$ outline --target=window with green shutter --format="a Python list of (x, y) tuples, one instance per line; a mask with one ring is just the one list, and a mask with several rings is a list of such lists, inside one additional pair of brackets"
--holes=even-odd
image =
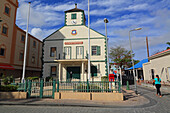
[(100, 46), (92, 46), (92, 55), (101, 55), (101, 51), (100, 53), (101, 49), (100, 51)]
[(97, 46), (97, 55), (100, 55), (100, 46)]
[(71, 19), (76, 19), (76, 14), (71, 14)]
[(91, 66), (91, 75), (92, 77), (97, 76), (97, 66)]

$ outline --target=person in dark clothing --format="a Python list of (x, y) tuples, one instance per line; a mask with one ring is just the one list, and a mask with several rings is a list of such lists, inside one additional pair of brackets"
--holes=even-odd
[(157, 74), (155, 80), (154, 78), (154, 83), (156, 87), (157, 91), (157, 95), (156, 93), (157, 97), (159, 93), (160, 97), (162, 97), (160, 89), (161, 87), (161, 80)]

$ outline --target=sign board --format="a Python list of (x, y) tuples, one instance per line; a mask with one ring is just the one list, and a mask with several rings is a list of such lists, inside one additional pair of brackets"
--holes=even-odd
[(63, 44), (67, 45), (71, 45), (78, 44), (83, 44), (83, 42), (66, 42)]
[(109, 74), (109, 81), (113, 81), (114, 83), (114, 76), (116, 75), (112, 74)]

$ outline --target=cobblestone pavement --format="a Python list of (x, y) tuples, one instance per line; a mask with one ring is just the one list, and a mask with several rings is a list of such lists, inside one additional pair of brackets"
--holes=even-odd
[(150, 102), (146, 104), (138, 106), (115, 106), (109, 108), (99, 107), (87, 107), (69, 106), (28, 106), (14, 105), (16, 106), (2, 105), (0, 107), (0, 113), (170, 113), (170, 94), (168, 93), (163, 93), (164, 96), (161, 98), (155, 95), (155, 90), (142, 87), (138, 87), (138, 91), (140, 94), (141, 95), (148, 99)]

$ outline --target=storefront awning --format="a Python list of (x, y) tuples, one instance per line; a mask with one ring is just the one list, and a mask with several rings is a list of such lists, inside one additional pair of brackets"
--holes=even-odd
[(5, 69), (14, 70), (14, 67), (10, 65), (6, 64), (0, 64), (0, 69)]

